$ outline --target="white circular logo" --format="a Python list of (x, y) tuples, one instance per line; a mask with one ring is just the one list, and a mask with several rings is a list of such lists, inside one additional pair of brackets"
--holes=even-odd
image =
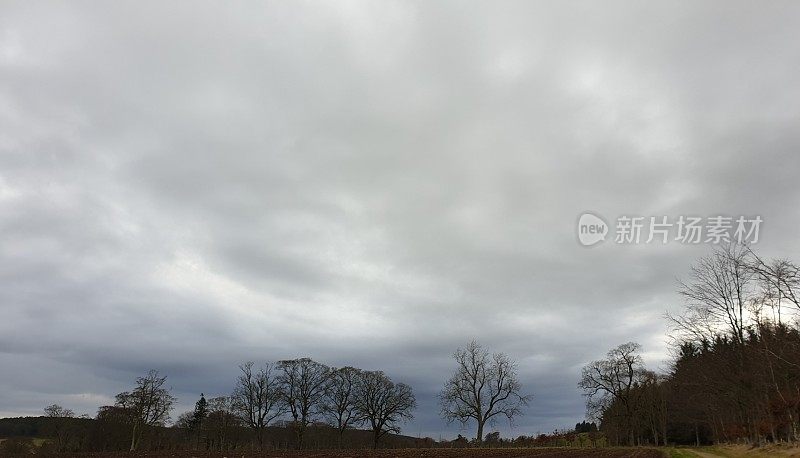
[(609, 231), (608, 226), (604, 220), (592, 213), (587, 212), (580, 215), (577, 226), (577, 233), (579, 242), (584, 246), (592, 246), (604, 240)]

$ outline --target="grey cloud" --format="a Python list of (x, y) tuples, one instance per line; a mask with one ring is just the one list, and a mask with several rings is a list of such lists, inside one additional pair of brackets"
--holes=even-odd
[[(575, 243), (576, 215), (591, 209), (611, 220), (619, 215), (760, 214), (764, 219), (762, 252), (798, 258), (795, 172), (798, 159), (797, 21), (800, 12), (793, 2), (764, 5), (682, 2), (659, 5), (623, 3), (442, 2), (302, 3), (203, 5), (177, 2), (170, 5), (6, 2), (0, 9), (0, 329), (0, 415), (33, 414), (52, 401), (90, 413), (151, 366), (168, 374), (184, 408), (200, 393), (227, 393), (240, 361), (310, 356), (331, 364), (380, 369), (416, 388), (421, 405), (407, 433), (451, 437), (459, 428), (439, 420), (434, 396), (449, 372), (450, 353), (473, 337), (516, 358), (534, 402), (514, 428), (498, 425), (506, 434), (526, 434), (571, 425), (583, 418), (583, 402), (575, 386), (581, 365), (604, 354), (607, 348), (632, 339), (644, 344), (650, 366), (663, 368), (667, 353), (663, 313), (680, 305), (674, 282), (707, 247), (604, 245), (588, 250)], [(60, 385), (45, 383), (56, 372)]]

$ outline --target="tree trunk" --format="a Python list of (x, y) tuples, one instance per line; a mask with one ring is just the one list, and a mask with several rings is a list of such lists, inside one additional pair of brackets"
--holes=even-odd
[(373, 448), (377, 450), (378, 446), (380, 438), (380, 429), (374, 429), (373, 431), (374, 439)]
[(476, 441), (478, 445), (482, 444), (483, 439), (484, 421), (478, 421), (477, 434)]
[(695, 430), (696, 442), (696, 446), (698, 447), (700, 446), (699, 435), (699, 428), (697, 422), (695, 422)]
[(130, 447), (130, 451), (135, 451), (136, 445), (136, 437), (137, 431), (138, 421), (134, 421), (132, 431), (131, 442)]
[(298, 442), (297, 446), (298, 450), (302, 450), (303, 446), (305, 427), (303, 424), (299, 424), (301, 425), (298, 425), (297, 434)]
[(257, 428), (257, 435), (258, 445), (259, 451), (263, 451), (263, 432), (264, 432), (263, 428)]

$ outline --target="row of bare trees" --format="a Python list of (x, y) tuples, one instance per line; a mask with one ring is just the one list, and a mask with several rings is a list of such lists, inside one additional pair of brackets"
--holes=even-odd
[[(184, 443), (193, 449), (226, 450), (244, 447), (260, 449), (288, 445), (283, 433), (291, 432), (295, 447), (303, 448), (311, 427), (319, 438), (320, 427), (335, 432), (338, 447), (345, 446), (343, 438), (362, 427), (371, 431), (371, 443), (375, 448), (389, 433), (399, 433), (401, 424), (413, 418), (416, 400), (411, 387), (403, 383), (394, 383), (384, 372), (363, 370), (353, 367), (334, 368), (308, 358), (262, 363), (247, 362), (241, 365), (231, 394), (207, 399), (202, 394), (194, 409), (180, 414), (173, 426), (185, 433)], [(464, 425), (475, 423), (477, 444), (482, 443), (485, 426), (503, 417), (509, 421), (522, 414), (532, 396), (523, 394), (515, 361), (502, 353), (491, 353), (474, 341), (453, 353), (457, 368), (439, 395), (442, 416), (450, 422), (457, 421)], [(99, 408), (89, 449), (105, 451), (119, 449), (122, 429), (127, 428), (129, 450), (170, 448), (175, 446), (175, 436), (166, 428), (176, 400), (167, 384), (167, 378), (152, 370), (146, 376), (137, 378), (134, 389), (116, 395), (116, 404)], [(87, 449), (67, 436), (78, 437), (68, 426), (76, 423), (52, 421), (61, 429), (58, 449), (78, 451)], [(47, 416), (54, 419), (74, 417), (73, 412), (54, 404), (46, 409)], [(347, 445), (352, 446), (352, 436)]]
[[(325, 421), (336, 428), (340, 442), (346, 429), (367, 424), (373, 432), (373, 443), (376, 448), (382, 437), (391, 432), (399, 432), (401, 423), (412, 418), (416, 402), (411, 386), (401, 383), (395, 383), (383, 372), (361, 370), (353, 367), (333, 368), (308, 358), (301, 358), (256, 366), (252, 361), (242, 364), (231, 395), (213, 398), (208, 403), (203, 395), (193, 411), (182, 414), (176, 424), (191, 430), (204, 433), (206, 446), (220, 448), (230, 445), (237, 427), (245, 426), (252, 430), (259, 449), (264, 448), (264, 439), (267, 428), (278, 420), (288, 418), (282, 422), (295, 432), (298, 449), (303, 447), (306, 431), (312, 423)], [(152, 370), (147, 376), (138, 378), (134, 390), (117, 394), (115, 405), (100, 408), (100, 416), (122, 415), (131, 428), (130, 450), (136, 450), (145, 429), (166, 424), (175, 401), (166, 385), (166, 378)]]
[(619, 443), (711, 442), (743, 441), (750, 443), (763, 443), (767, 441), (798, 441), (800, 412), (800, 327), (797, 320), (800, 309), (800, 267), (788, 259), (764, 259), (747, 246), (731, 244), (719, 247), (693, 264), (689, 277), (679, 283), (679, 292), (685, 299), (684, 309), (678, 315), (669, 315), (676, 357), (669, 373), (660, 376), (644, 368), (637, 344), (628, 343), (609, 352), (606, 359), (594, 362), (584, 367), (579, 385), (587, 396), (587, 406), (590, 414), (602, 420), (602, 429)]
[(348, 428), (366, 424), (372, 429), (375, 448), (385, 434), (400, 431), (400, 424), (413, 418), (412, 412), (416, 406), (416, 400), (411, 387), (403, 383), (395, 383), (381, 371), (365, 371), (353, 367), (333, 368), (306, 358), (264, 364), (258, 368), (251, 362), (243, 364), (231, 398), (232, 411), (238, 415), (255, 434), (259, 447), (263, 449), (264, 433), (270, 423), (288, 413), (291, 418), (290, 425), (297, 436), (298, 447), (302, 448), (306, 430), (314, 421), (326, 421), (335, 427), (341, 437)]
[[(231, 398), (214, 398), (209, 416), (238, 418), (254, 432), (259, 448), (263, 448), (265, 432), (268, 426), (288, 414), (292, 420), (288, 423), (296, 434), (298, 446), (302, 448), (307, 428), (316, 421), (323, 421), (337, 430), (340, 447), (345, 430), (357, 426), (366, 426), (372, 431), (374, 447), (386, 434), (399, 432), (401, 423), (411, 419), (416, 403), (411, 387), (402, 383), (396, 384), (382, 372), (361, 370), (353, 367), (333, 368), (306, 358), (268, 363), (257, 368), (253, 362), (243, 364)], [(457, 364), (456, 371), (446, 383), (439, 397), (442, 416), (450, 422), (457, 421), (465, 425), (471, 422), (476, 424), (476, 443), (481, 443), (485, 425), (494, 423), (497, 418), (505, 418), (510, 421), (521, 414), (531, 397), (522, 393), (515, 362), (503, 353), (491, 353), (473, 340), (466, 346), (457, 350), (453, 356)], [(190, 428), (198, 423), (206, 404), (199, 404), (194, 412), (187, 412), (179, 423)], [(220, 412), (219, 407), (226, 407), (230, 412)]]
[[(340, 447), (346, 430), (367, 425), (372, 432), (372, 443), (375, 448), (388, 433), (399, 433), (402, 422), (412, 419), (416, 401), (411, 387), (403, 383), (395, 383), (382, 371), (367, 371), (351, 367), (333, 368), (308, 358), (301, 358), (257, 365), (250, 361), (239, 366), (240, 371), (231, 395), (214, 397), (208, 400), (202, 394), (193, 411), (182, 413), (175, 422), (177, 429), (188, 432), (190, 447), (215, 450), (238, 448), (251, 439), (257, 449), (264, 449), (267, 429), (278, 425), (282, 431), (291, 431), (296, 438), (292, 441), (299, 449), (303, 447), (307, 431), (313, 424), (335, 429)], [(135, 387), (116, 396), (114, 405), (99, 407), (90, 450), (118, 450), (120, 427), (128, 427), (128, 448), (132, 451), (142, 448), (143, 438), (148, 439), (145, 448), (156, 449), (174, 446), (174, 434), (165, 432), (176, 400), (167, 384), (167, 378), (154, 370), (136, 380)], [(77, 437), (74, 426), (81, 422), (56, 420), (76, 420), (72, 411), (56, 405), (45, 408), (46, 415), (56, 427), (57, 449), (77, 451), (84, 450), (88, 447), (67, 439), (67, 434)]]

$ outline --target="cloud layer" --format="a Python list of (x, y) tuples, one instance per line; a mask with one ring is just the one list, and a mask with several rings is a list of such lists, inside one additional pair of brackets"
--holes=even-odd
[(622, 341), (640, 341), (652, 368), (664, 367), (667, 353), (663, 312), (679, 307), (674, 282), (708, 246), (580, 246), (575, 239), (576, 216), (588, 209), (602, 215), (762, 215), (762, 252), (800, 259), (798, 193), (800, 97), (797, 3), (634, 3), (296, 2), (220, 4), (202, 3), (19, 3), (0, 5), (0, 376), (0, 415), (37, 414), (52, 401), (90, 415), (152, 366), (167, 374), (184, 408), (202, 393), (229, 393), (240, 361), (310, 356), (326, 363), (384, 370), (393, 378), (412, 384), (420, 400), (416, 418), (405, 433), (452, 437), (459, 429), (440, 420), (434, 397), (452, 368), (450, 353), (473, 338), (518, 360), (524, 386), (535, 395), (529, 411), (514, 426), (496, 425), (506, 434), (529, 434), (582, 421), (584, 403), (575, 387), (581, 366)]

